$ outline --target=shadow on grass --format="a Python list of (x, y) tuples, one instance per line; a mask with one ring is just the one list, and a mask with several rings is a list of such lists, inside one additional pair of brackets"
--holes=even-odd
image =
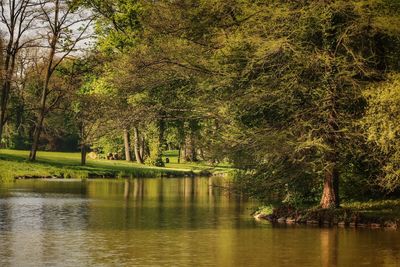
[[(173, 177), (192, 176), (195, 174), (190, 171), (161, 169), (143, 166), (125, 166), (116, 164), (111, 166), (101, 166), (101, 162), (97, 164), (89, 163), (84, 166), (79, 165), (79, 160), (69, 159), (58, 159), (55, 157), (52, 159), (40, 158), (34, 162), (29, 161), (25, 155), (11, 154), (0, 154), (0, 160), (1, 160), (16, 164), (10, 164), (9, 169), (4, 171), (12, 172), (12, 169), (26, 169), (27, 174), (22, 175), (30, 178), (29, 171), (32, 167), (36, 168), (35, 173), (39, 172), (43, 170), (43, 176), (48, 176), (47, 172), (51, 172), (55, 177), (66, 178), (74, 177), (87, 178), (96, 178), (100, 177), (105, 178), (131, 178), (136, 177), (140, 178), (159, 177)], [(36, 178), (39, 175), (35, 175)]]
[(118, 173), (117, 170), (110, 170), (106, 168), (93, 167), (89, 166), (82, 166), (75, 164), (73, 160), (66, 160), (65, 162), (61, 162), (53, 160), (45, 159), (40, 159), (36, 161), (32, 162), (28, 160), (26, 156), (20, 155), (0, 154), (0, 160), (10, 163), (8, 166), (10, 168), (7, 170), (3, 170), (4, 172), (15, 173), (15, 178), (20, 177), (18, 174), (22, 172), (23, 173), (22, 177), (31, 177), (29, 171), (32, 167), (35, 168), (35, 173), (43, 173), (43, 175), (34, 175), (34, 177), (40, 176), (47, 177), (49, 172), (53, 174), (55, 177), (66, 178), (72, 178), (70, 177), (79, 178), (102, 177), (116, 177)]

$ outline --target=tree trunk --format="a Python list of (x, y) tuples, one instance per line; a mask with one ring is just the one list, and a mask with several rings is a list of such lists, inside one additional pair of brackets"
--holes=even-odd
[[(41, 110), (39, 117), (34, 133), (32, 147), (30, 152), (29, 159), (31, 161), (35, 161), (39, 143), (39, 141), (43, 125), (44, 117), (44, 110)], [(45, 102), (47, 100), (44, 100), (44, 104)]]
[(195, 162), (199, 159), (197, 159), (196, 138), (196, 134), (198, 130), (198, 121), (196, 120), (190, 120), (190, 121), (186, 123), (185, 127), (184, 146), (184, 153), (183, 157), (185, 161), (190, 162)]
[[(2, 148), (2, 142), (3, 128), (3, 126), (4, 128), (3, 123), (0, 122), (0, 148)], [(1, 113), (0, 115), (0, 121), (1, 119)]]
[(159, 132), (158, 142), (157, 157), (157, 162), (156, 166), (163, 167), (165, 167), (165, 164), (163, 160), (163, 156), (165, 141), (165, 132), (166, 124), (164, 120), (165, 119), (160, 119), (158, 124)]
[(165, 138), (165, 127), (166, 129), (165, 121), (162, 119), (160, 119), (159, 122), (159, 138), (158, 143), (159, 147), (158, 151), (160, 155), (159, 156), (161, 159), (162, 161), (162, 154), (164, 150)]
[[(34, 162), (36, 159), (36, 155), (38, 147), (39, 141), (43, 126), (43, 122), (46, 114), (46, 104), (48, 93), (50, 79), (52, 74), (54, 70), (53, 65), (54, 58), (56, 50), (56, 46), (58, 41), (59, 36), (59, 32), (53, 34), (50, 44), (50, 49), (48, 57), (48, 62), (42, 92), (40, 103), (40, 111), (39, 116), (34, 135), (32, 146), (30, 153), (29, 160)], [(59, 8), (59, 1), (55, 1), (55, 12), (54, 21), (58, 22)]]
[(3, 131), (5, 123), (5, 117), (7, 105), (8, 99), (8, 90), (4, 88), (4, 86), (3, 85), (2, 91), (0, 107), (0, 148), (2, 144), (1, 142), (3, 134)]
[(144, 163), (143, 158), (143, 153), (141, 153), (139, 134), (138, 128), (136, 127), (134, 127), (134, 151), (137, 163), (143, 164)]
[(337, 94), (336, 85), (334, 79), (328, 79), (328, 86), (330, 95), (330, 99), (328, 108), (329, 112), (327, 120), (328, 131), (325, 137), (326, 144), (328, 145), (330, 149), (325, 155), (325, 161), (326, 161), (324, 173), (324, 180), (322, 197), (320, 202), (321, 208), (335, 208), (339, 207), (340, 203), (339, 194), (339, 172), (337, 164), (338, 160), (337, 143), (337, 135), (339, 131), (339, 128), (336, 110), (337, 106), (337, 100), (336, 102)]
[(126, 129), (124, 129), (124, 139), (125, 155), (126, 161), (132, 161), (131, 153), (130, 142), (130, 135), (128, 130)]
[(200, 157), (200, 160), (204, 161), (205, 160), (204, 151), (202, 148), (199, 148), (198, 151), (200, 153), (198, 153)]
[(30, 153), (29, 160), (31, 161), (35, 161), (41, 133), (42, 132), (43, 124), (46, 112), (46, 104), (48, 92), (48, 87), (51, 73), (49, 68), (48, 71), (46, 75), (46, 78), (45, 83), (42, 90), (42, 94), (40, 104), (40, 111), (38, 119), (33, 138), (32, 147)]
[(86, 165), (86, 160), (87, 148), (85, 144), (82, 144), (81, 147), (81, 164), (82, 166)]
[(190, 133), (187, 137), (185, 141), (185, 161), (192, 162), (196, 162), (197, 160), (197, 153), (194, 139), (192, 133)]
[(15, 64), (16, 55), (9, 52), (8, 51), (11, 48), (7, 48), (7, 56), (6, 59), (4, 67), (6, 72), (6, 76), (3, 83), (2, 88), (0, 103), (0, 148), (1, 146), (1, 142), (3, 135), (4, 126), (6, 122), (6, 116), (7, 108), (9, 97), (11, 86), (11, 82), (13, 74), (14, 74)]
[(339, 207), (340, 203), (339, 198), (339, 174), (336, 167), (336, 163), (334, 162), (330, 162), (328, 166), (326, 167), (323, 188), (323, 192), (322, 197), (320, 203), (321, 207), (325, 209), (330, 208), (335, 208)]
[(180, 152), (181, 158), (183, 161), (184, 163), (186, 160), (186, 146), (184, 142), (181, 147), (181, 151)]

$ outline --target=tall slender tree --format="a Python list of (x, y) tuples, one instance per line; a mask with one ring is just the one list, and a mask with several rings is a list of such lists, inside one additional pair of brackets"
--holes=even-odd
[(36, 160), (36, 155), (39, 144), (40, 136), (43, 129), (43, 124), (45, 117), (48, 112), (47, 100), (49, 95), (52, 91), (49, 87), (50, 80), (54, 72), (64, 59), (70, 55), (82, 41), (88, 38), (90, 33), (89, 28), (93, 19), (90, 13), (86, 10), (79, 7), (76, 2), (72, 1), (55, 0), (53, 1), (41, 2), (41, 7), (43, 22), (47, 27), (48, 47), (48, 54), (46, 60), (46, 67), (41, 94), (39, 112), (33, 137), (32, 146), (29, 157), (31, 161)]

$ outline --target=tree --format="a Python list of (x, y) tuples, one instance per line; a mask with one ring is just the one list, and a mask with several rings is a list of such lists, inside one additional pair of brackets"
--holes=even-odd
[[(331, 2), (286, 2), (274, 1), (266, 3), (232, 3), (228, 6), (220, 5), (210, 8), (225, 23), (219, 24), (218, 18), (206, 25), (200, 36), (206, 32), (213, 56), (208, 59), (211, 76), (212, 91), (210, 95), (220, 103), (219, 111), (224, 119), (222, 149), (238, 166), (251, 171), (251, 176), (258, 175), (270, 185), (274, 184), (281, 188), (287, 188), (286, 196), (301, 191), (305, 184), (297, 187), (299, 178), (310, 180), (309, 193), (322, 182), (323, 191), (320, 201), (321, 208), (339, 207), (339, 186), (340, 174), (344, 172), (349, 150), (353, 148), (352, 141), (358, 134), (355, 124), (363, 113), (365, 102), (362, 92), (366, 85), (384, 79), (385, 71), (396, 66), (393, 52), (398, 44), (398, 34), (392, 25), (397, 25), (396, 13), (399, 6), (378, 1), (362, 1), (358, 4), (341, 1)], [(194, 41), (197, 33), (194, 25), (185, 30), (189, 40)], [(191, 14), (207, 15), (207, 4), (203, 2), (197, 10)], [(214, 92), (223, 92), (220, 96)]]
[(0, 146), (2, 138), (4, 126), (8, 119), (7, 113), (7, 109), (9, 101), (11, 88), (15, 73), (15, 67), (18, 54), (22, 49), (28, 45), (32, 45), (36, 38), (28, 37), (30, 32), (31, 36), (34, 32), (39, 14), (37, 9), (38, 3), (33, 0), (6, 0), (0, 1), (0, 9), (1, 13), (0, 18), (0, 22), (6, 27), (6, 40), (4, 46), (5, 50), (4, 59), (2, 62), (2, 80), (0, 102)]
[[(55, 0), (50, 2), (41, 2), (41, 9), (43, 13), (43, 18), (48, 28), (47, 37), (48, 35), (48, 53), (46, 61), (47, 64), (43, 81), (42, 91), (40, 101), (40, 109), (37, 121), (29, 158), (32, 161), (36, 160), (36, 155), (43, 126), (43, 122), (48, 111), (47, 100), (48, 96), (51, 92), (49, 89), (49, 83), (54, 72), (62, 61), (75, 50), (76, 47), (80, 42), (88, 37), (86, 33), (91, 24), (92, 19), (86, 10), (82, 10), (75, 2), (71, 2), (59, 0)], [(79, 29), (73, 31), (70, 29), (75, 27)]]
[(378, 182), (381, 187), (390, 192), (394, 191), (400, 187), (400, 170), (399, 166), (400, 150), (400, 129), (398, 124), (400, 113), (400, 74), (392, 74), (386, 81), (373, 86), (365, 93), (368, 100), (368, 108), (365, 116), (362, 120), (362, 124), (367, 134), (368, 140), (376, 146), (382, 167), (382, 170), (379, 176)]

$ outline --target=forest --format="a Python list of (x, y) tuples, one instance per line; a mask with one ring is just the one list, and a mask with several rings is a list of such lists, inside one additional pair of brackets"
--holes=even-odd
[(6, 150), (30, 150), (27, 162), (36, 162), (40, 157), (37, 151), (81, 152), (81, 166), (95, 158), (133, 161), (148, 166), (165, 167), (167, 152), (176, 151), (178, 163), (201, 162), (210, 166), (228, 165), (234, 169), (233, 185), (236, 190), (265, 202), (287, 203), (291, 205), (316, 204), (323, 208), (339, 208), (341, 201), (392, 198), (400, 197), (400, 1), (396, 0), (269, 0), (35, 0), (9, 0), (0, 2), (1, 87), (0, 116), (0, 162), (13, 160), (1, 155)]

